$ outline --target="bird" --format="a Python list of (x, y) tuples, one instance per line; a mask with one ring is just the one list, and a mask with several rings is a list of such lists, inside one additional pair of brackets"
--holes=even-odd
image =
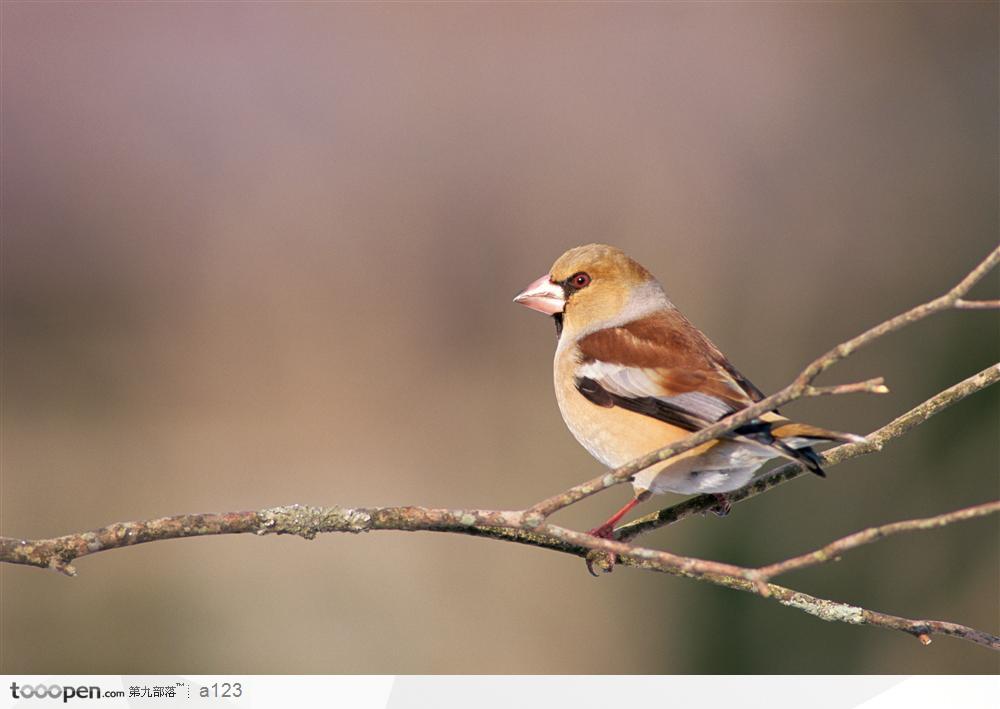
[[(555, 395), (561, 415), (573, 436), (597, 460), (612, 470), (677, 441), (764, 398), (764, 394), (735, 368), (714, 343), (678, 310), (651, 272), (613, 245), (590, 244), (567, 250), (546, 273), (518, 293), (514, 302), (554, 318), (557, 340), (553, 369)], [(768, 412), (736, 430), (638, 472), (632, 478), (634, 497), (604, 523), (588, 531), (594, 537), (613, 538), (615, 526), (634, 506), (658, 493), (715, 494), (720, 516), (730, 511), (726, 494), (748, 484), (756, 471), (775, 457), (795, 460), (817, 476), (825, 477), (814, 444), (825, 442), (859, 442), (863, 438), (792, 421), (776, 412)]]

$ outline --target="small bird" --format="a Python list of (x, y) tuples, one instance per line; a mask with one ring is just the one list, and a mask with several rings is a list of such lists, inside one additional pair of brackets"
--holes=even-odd
[[(554, 359), (554, 383), (557, 402), (564, 421), (578, 442), (602, 464), (614, 469), (675, 442), (764, 398), (764, 394), (737, 370), (717, 347), (675, 307), (651, 273), (616, 247), (594, 243), (569, 250), (556, 260), (549, 273), (530, 283), (513, 301), (554, 317), (558, 342)], [(641, 471), (633, 477), (634, 499), (589, 534), (604, 538), (612, 537), (614, 525), (638, 503), (667, 491), (685, 494), (712, 493), (718, 497), (722, 515), (729, 511), (725, 493), (746, 485), (760, 467), (776, 456), (798, 461), (814, 474), (825, 477), (812, 444), (824, 441), (857, 442), (862, 438), (790, 421), (777, 413), (770, 412), (724, 436)]]

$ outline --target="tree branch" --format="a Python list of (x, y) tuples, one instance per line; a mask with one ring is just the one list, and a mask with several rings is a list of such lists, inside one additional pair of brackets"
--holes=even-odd
[(380, 530), (451, 532), (511, 541), (584, 557), (594, 548), (619, 554), (622, 565), (696, 579), (769, 598), (824, 620), (900, 630), (916, 636), (926, 645), (933, 634), (949, 635), (1000, 650), (1000, 637), (947, 621), (912, 620), (810, 595), (763, 581), (760, 570), (686, 557), (602, 539), (548, 524), (535, 531), (497, 525), (509, 525), (520, 512), (433, 509), (418, 507), (342, 508), (292, 505), (261, 510), (216, 514), (182, 515), (152, 520), (118, 523), (96, 530), (49, 539), (27, 541), (0, 537), (0, 561), (53, 569), (72, 576), (77, 572), (70, 562), (88, 554), (161, 540), (223, 534), (289, 534), (311, 539), (321, 533), (357, 533)]
[[(292, 534), (310, 539), (321, 533), (386, 530), (451, 532), (479, 536), (530, 545), (592, 559), (595, 554), (616, 555), (622, 565), (670, 573), (756, 594), (825, 620), (902, 630), (929, 644), (932, 634), (950, 635), (1000, 650), (1000, 637), (950, 622), (907, 619), (809, 595), (767, 582), (777, 574), (820, 563), (843, 551), (901, 532), (927, 529), (1000, 511), (1000, 502), (993, 502), (931, 518), (893, 523), (855, 533), (811, 553), (755, 569), (682, 556), (629, 543), (639, 534), (709, 509), (715, 498), (699, 496), (617, 529), (615, 539), (602, 539), (545, 522), (549, 515), (583, 498), (631, 478), (639, 470), (729, 432), (773, 408), (803, 397), (860, 392), (885, 393), (881, 378), (856, 383), (818, 387), (811, 384), (819, 374), (871, 341), (936, 312), (950, 308), (984, 309), (999, 301), (965, 301), (961, 299), (1000, 259), (999, 247), (948, 293), (885, 322), (836, 347), (806, 367), (787, 388), (677, 443), (522, 511), (396, 507), (355, 508), (290, 506), (219, 514), (181, 515), (152, 520), (117, 523), (93, 531), (40, 540), (22, 540), (0, 536), (0, 562), (50, 568), (74, 576), (73, 560), (89, 554), (165, 539), (224, 534)], [(831, 449), (824, 456), (826, 466), (880, 449), (946, 407), (1000, 380), (1000, 363), (940, 393), (858, 442)], [(730, 496), (734, 502), (750, 498), (802, 473), (794, 462), (779, 468)]]
[[(619, 545), (546, 524), (536, 530), (518, 529), (519, 511), (438, 510), (415, 507), (359, 508), (320, 508), (293, 506), (220, 514), (182, 515), (147, 521), (120, 523), (89, 532), (42, 540), (26, 541), (0, 537), (0, 561), (54, 569), (70, 575), (77, 574), (71, 562), (89, 554), (160, 540), (220, 534), (292, 534), (309, 539), (320, 533), (348, 532), (357, 533), (377, 530), (428, 531), (460, 533), (534, 546), (585, 558), (597, 551), (619, 553), (618, 564), (691, 577), (770, 598), (824, 620), (901, 630), (928, 642), (931, 634), (949, 635), (994, 648), (1000, 647), (1000, 640), (987, 633), (944, 621), (912, 620), (823, 599), (765, 582), (769, 567), (748, 569), (637, 548), (623, 543), (637, 534), (708, 510), (716, 501), (710, 496), (696, 497), (619, 529)], [(881, 449), (885, 443), (905, 434), (946, 407), (1000, 380), (999, 363), (932, 397), (868, 436), (865, 443), (845, 445), (827, 452), (826, 466)], [(796, 464), (789, 464), (733, 495), (734, 502), (754, 496), (802, 473)], [(980, 506), (994, 512), (998, 503)]]
[(41, 540), (21, 540), (0, 536), (0, 561), (52, 569), (71, 576), (77, 575), (71, 561), (93, 553), (167, 539), (230, 534), (291, 534), (310, 539), (321, 533), (347, 532), (356, 533), (378, 530), (464, 532), (473, 526), (485, 529), (497, 527), (517, 528), (521, 512), (432, 509), (412, 506), (363, 508), (317, 507), (291, 505), (252, 511), (176, 515), (150, 520), (115, 523), (96, 530)]
[[(943, 410), (973, 394), (984, 389), (1000, 380), (1000, 364), (995, 364), (939, 393), (898, 417), (888, 424), (867, 435), (862, 442), (846, 444), (831, 449), (821, 454), (823, 467), (827, 469), (845, 461), (882, 450), (886, 443), (903, 435)], [(700, 495), (639, 518), (616, 529), (614, 538), (627, 542), (640, 535), (671, 524), (691, 516), (708, 512), (719, 504), (713, 495)], [(791, 462), (782, 465), (765, 474), (741, 489), (727, 494), (728, 501), (733, 504), (755, 497), (783, 483), (798, 477), (806, 471), (797, 463)]]

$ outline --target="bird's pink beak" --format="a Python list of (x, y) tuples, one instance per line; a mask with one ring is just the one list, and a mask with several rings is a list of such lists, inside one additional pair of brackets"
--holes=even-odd
[(565, 305), (565, 294), (561, 287), (551, 282), (548, 273), (531, 283), (520, 293), (514, 298), (514, 302), (548, 315), (552, 315), (563, 312)]

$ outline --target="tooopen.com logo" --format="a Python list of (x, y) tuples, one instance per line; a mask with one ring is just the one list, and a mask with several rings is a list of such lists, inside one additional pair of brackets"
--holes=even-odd
[(10, 686), (11, 694), (13, 699), (61, 699), (65, 703), (72, 699), (93, 699), (125, 697), (125, 690), (103, 690), (99, 687), (93, 686), (65, 686), (53, 684), (47, 685), (41, 683), (33, 685), (28, 684), (22, 685), (12, 682)]

